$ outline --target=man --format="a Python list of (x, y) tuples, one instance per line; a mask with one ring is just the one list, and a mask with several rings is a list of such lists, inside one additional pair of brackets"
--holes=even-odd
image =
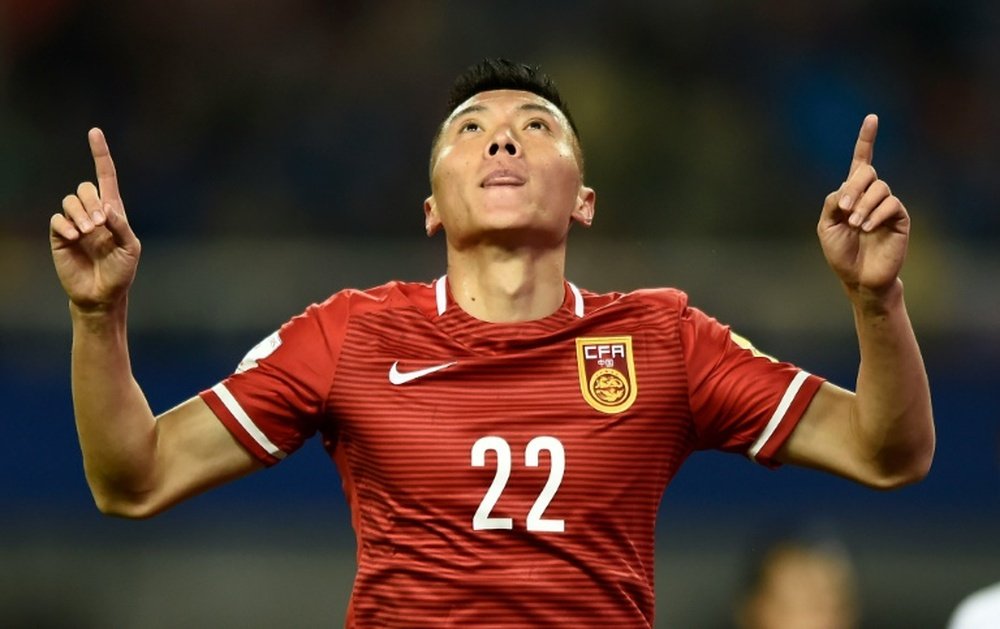
[(596, 194), (583, 183), (583, 152), (567, 108), (550, 80), (533, 68), (497, 59), (472, 67), (456, 81), (449, 112), (433, 143), (430, 166), (431, 194), (424, 203), (426, 232), (445, 232), (448, 274), (429, 284), (393, 282), (367, 291), (342, 290), (289, 322), (250, 351), (230, 378), (155, 418), (130, 370), (125, 331), (127, 296), (139, 256), (139, 242), (128, 224), (108, 146), (99, 129), (88, 134), (99, 181), (81, 184), (51, 219), (51, 244), (58, 275), (69, 297), (73, 331), (72, 379), (76, 418), (88, 482), (102, 512), (129, 517), (149, 517), (198, 492), (278, 462), (318, 431), (340, 471), (358, 541), (358, 569), (347, 622), (348, 626), (652, 626), (655, 513), (663, 490), (684, 459), (695, 449), (714, 448), (744, 452), (763, 465), (790, 463), (820, 468), (875, 487), (894, 487), (923, 478), (932, 460), (934, 432), (927, 380), (898, 279), (908, 240), (909, 216), (871, 166), (877, 119), (864, 119), (847, 179), (824, 203), (818, 229), (822, 247), (853, 305), (862, 359), (855, 394), (764, 355), (670, 289), (600, 295), (579, 289), (563, 277), (570, 224), (590, 225)]
[(852, 629), (860, 626), (860, 612), (857, 591), (857, 580), (852, 562), (846, 553), (835, 541), (790, 538), (780, 540), (765, 549), (754, 570), (746, 591), (737, 603), (734, 616), (739, 629)]

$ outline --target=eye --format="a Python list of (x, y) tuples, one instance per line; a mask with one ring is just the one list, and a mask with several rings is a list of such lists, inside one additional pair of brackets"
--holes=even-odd
[(462, 123), (459, 127), (459, 133), (472, 132), (482, 130), (479, 124), (473, 121), (469, 121)]
[(539, 119), (535, 119), (530, 121), (526, 124), (526, 129), (543, 130), (549, 130), (549, 125), (544, 121)]

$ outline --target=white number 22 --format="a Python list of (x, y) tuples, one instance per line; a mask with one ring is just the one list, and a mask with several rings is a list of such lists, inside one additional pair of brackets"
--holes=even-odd
[[(475, 467), (485, 467), (485, 452), (491, 450), (496, 452), (497, 460), (496, 473), (473, 518), (473, 530), (482, 530), (513, 529), (513, 518), (491, 517), (490, 513), (498, 501), (510, 477), (512, 466), (511, 450), (507, 441), (500, 436), (484, 436), (473, 444), (471, 454), (471, 464)], [(538, 467), (540, 450), (548, 450), (550, 457), (550, 472), (547, 482), (535, 501), (526, 518), (527, 529), (531, 531), (548, 532), (564, 532), (565, 525), (563, 519), (546, 519), (542, 516), (556, 493), (561, 483), (565, 468), (565, 455), (562, 443), (553, 436), (539, 436), (532, 439), (527, 445), (525, 451), (525, 467)]]

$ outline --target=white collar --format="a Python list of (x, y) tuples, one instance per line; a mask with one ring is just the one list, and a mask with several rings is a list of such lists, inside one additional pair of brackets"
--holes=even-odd
[[(435, 291), (437, 308), (437, 312), (439, 316), (445, 313), (447, 306), (447, 275), (443, 275), (435, 282)], [(579, 318), (584, 317), (584, 302), (583, 297), (579, 289), (573, 283), (566, 281), (574, 297), (574, 314)]]

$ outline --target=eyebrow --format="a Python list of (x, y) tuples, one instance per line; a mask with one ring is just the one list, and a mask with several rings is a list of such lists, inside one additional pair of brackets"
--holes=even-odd
[(554, 117), (558, 117), (558, 115), (552, 107), (546, 105), (535, 103), (526, 103), (517, 108), (521, 111), (538, 111), (546, 113)]
[(484, 111), (487, 109), (484, 105), (473, 104), (453, 113), (450, 117), (448, 121), (449, 123), (463, 116), (473, 113)]
[[(556, 118), (560, 117), (552, 107), (538, 103), (525, 103), (517, 107), (518, 111), (537, 111), (545, 113)], [(447, 121), (449, 125), (456, 120), (468, 114), (482, 112), (487, 110), (486, 106), (479, 104), (473, 104), (453, 113)]]

